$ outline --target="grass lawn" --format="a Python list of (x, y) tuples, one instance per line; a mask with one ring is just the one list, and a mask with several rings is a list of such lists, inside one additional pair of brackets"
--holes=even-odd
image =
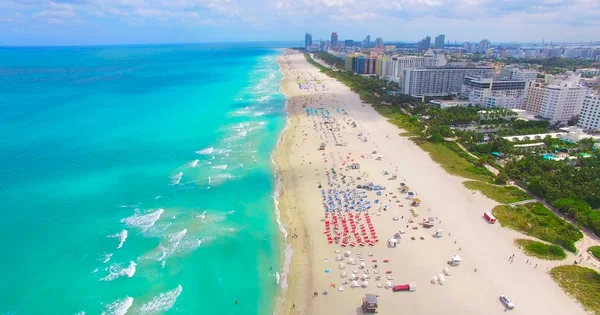
[(564, 265), (553, 268), (550, 272), (553, 278), (560, 286), (564, 290), (579, 301), (584, 306), (586, 310), (596, 314), (600, 314), (600, 274), (594, 270), (576, 265)]
[(501, 203), (512, 203), (527, 200), (534, 199), (516, 187), (512, 186), (503, 186), (505, 187), (496, 186), (477, 181), (466, 181), (462, 183), (468, 188), (472, 190), (476, 190), (480, 191), (489, 198)]
[(494, 180), (494, 175), (485, 168), (476, 166), (449, 148), (446, 144), (442, 143), (423, 142), (418, 145), (427, 152), (436, 163), (440, 164), (445, 171), (456, 176), (492, 183)]
[(518, 239), (514, 241), (521, 247), (527, 255), (536, 257), (541, 259), (550, 260), (564, 260), (567, 256), (566, 252), (559, 246), (555, 245), (549, 245), (541, 242), (524, 239)]
[(591, 253), (595, 258), (600, 260), (600, 246), (591, 246), (593, 247), (589, 247), (587, 251)]
[(540, 203), (528, 203), (530, 204), (512, 206), (504, 205), (499, 205), (493, 209), (493, 214), (500, 222), (502, 226), (510, 228), (525, 234), (560, 246), (572, 252), (576, 251), (574, 243), (583, 237), (583, 234), (574, 226), (558, 217)]

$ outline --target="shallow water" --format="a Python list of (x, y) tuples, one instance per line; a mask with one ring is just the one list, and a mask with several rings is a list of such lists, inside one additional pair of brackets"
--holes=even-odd
[(185, 314), (262, 314), (271, 313), (278, 287), (276, 274), (283, 252), (272, 199), (275, 186), (270, 156), (285, 123), (284, 98), (279, 91), (281, 76), (276, 60), (277, 50), (221, 44), (217, 46), (203, 45), (62, 48), (0, 48), (0, 213), (0, 246), (4, 253), (0, 271), (0, 314), (139, 314), (154, 313)]

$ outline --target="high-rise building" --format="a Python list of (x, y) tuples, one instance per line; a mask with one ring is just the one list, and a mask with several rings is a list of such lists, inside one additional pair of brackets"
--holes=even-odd
[(345, 68), (347, 71), (351, 71), (360, 74), (376, 74), (377, 66), (377, 57), (373, 56), (355, 55), (346, 55)]
[(312, 46), (312, 37), (311, 33), (308, 33), (308, 31), (305, 35), (305, 48), (307, 48), (311, 46)]
[(338, 36), (337, 32), (332, 32), (331, 37), (331, 45), (332, 47), (336, 47), (338, 44)]
[(470, 46), (471, 46), (470, 42), (465, 41), (466, 42), (463, 42), (463, 50), (466, 54), (467, 53), (470, 51)]
[(551, 83), (532, 82), (528, 89), (524, 107), (526, 110), (545, 118), (554, 123), (557, 122), (565, 123), (580, 113), (584, 97), (590, 92), (587, 88), (579, 84), (580, 76), (573, 76), (565, 80)]
[(403, 93), (408, 95), (419, 96), (425, 95), (426, 96), (457, 94), (461, 92), (465, 76), (483, 76), (488, 77), (492, 75), (492, 67), (488, 66), (479, 66), (477, 67), (431, 67), (423, 69), (408, 69), (404, 70), (403, 81)]
[(430, 36), (426, 36), (426, 37), (417, 43), (417, 51), (426, 51), (430, 48), (431, 44), (431, 38)]
[(580, 114), (577, 125), (587, 131), (600, 131), (600, 94), (590, 94), (585, 96), (582, 105)]
[(375, 48), (383, 49), (383, 39), (381, 37), (377, 37), (379, 38), (376, 38), (375, 43)]
[(350, 47), (354, 46), (354, 41), (352, 40), (345, 40), (344, 43), (345, 47)]
[(480, 41), (479, 46), (479, 52), (484, 53), (490, 48), (491, 44), (489, 40), (485, 39), (484, 39)]
[(443, 34), (441, 34), (435, 37), (435, 41), (434, 48), (439, 49), (444, 49), (445, 37), (445, 35)]
[(505, 108), (521, 108), (525, 100), (526, 94), (526, 81), (519, 80), (495, 80), (491, 77), (473, 76), (466, 76), (463, 83), (461, 95), (469, 100), (469, 103), (473, 105), (479, 105), (490, 108), (500, 107)]
[(371, 40), (370, 35), (367, 35), (365, 39), (365, 44), (366, 48), (370, 48), (371, 46)]

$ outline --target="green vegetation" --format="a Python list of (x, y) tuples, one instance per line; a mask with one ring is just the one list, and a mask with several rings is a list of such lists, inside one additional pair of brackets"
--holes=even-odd
[(592, 269), (574, 265), (566, 265), (553, 268), (550, 272), (554, 280), (568, 293), (579, 301), (584, 306), (586, 310), (595, 314), (600, 314), (600, 274)]
[(600, 246), (593, 246), (588, 248), (588, 252), (592, 254), (595, 258), (600, 260)]
[(466, 181), (462, 183), (468, 188), (472, 190), (476, 190), (480, 191), (489, 198), (501, 203), (512, 203), (532, 199), (529, 195), (522, 191), (518, 188), (513, 186), (497, 186), (477, 181)]
[(443, 143), (421, 142), (423, 143), (418, 143), (421, 148), (430, 154), (432, 160), (439, 164), (450, 174), (466, 178), (492, 183), (494, 180), (494, 175), (484, 167), (475, 165), (469, 161), (475, 159), (469, 156), (454, 143), (445, 142)]
[(508, 162), (505, 166), (505, 170), (509, 177), (523, 183), (528, 190), (550, 202), (559, 211), (567, 216), (572, 218), (579, 224), (593, 231), (596, 235), (600, 235), (600, 213), (591, 207), (600, 207), (600, 161), (596, 158), (579, 159), (577, 165), (570, 165), (561, 161), (544, 160), (540, 156), (530, 155), (521, 159)]
[(514, 241), (521, 247), (527, 255), (536, 257), (541, 259), (550, 260), (564, 260), (567, 256), (566, 252), (559, 246), (555, 245), (549, 245), (541, 242), (524, 239), (518, 239)]
[(513, 229), (527, 235), (555, 244), (559, 245), (572, 252), (577, 252), (574, 243), (583, 237), (583, 234), (574, 226), (558, 217), (540, 203), (531, 203), (523, 205), (517, 205), (513, 206), (503, 205), (498, 206), (493, 209), (493, 213), (503, 226)]
[(331, 54), (328, 53), (324, 51), (319, 51), (314, 53), (314, 54), (318, 59), (322, 60), (329, 65), (331, 65), (340, 69), (345, 69), (345, 60), (340, 59)]
[(549, 131), (550, 125), (549, 121), (544, 120), (536, 121), (530, 121), (516, 120), (512, 122), (509, 128), (503, 130), (499, 132), (499, 136), (523, 135), (534, 134), (546, 133)]
[(592, 67), (598, 64), (593, 61), (594, 60), (569, 58), (569, 59), (558, 57), (547, 58), (539, 59), (529, 59), (509, 57), (503, 61), (507, 64), (512, 64), (516, 63), (520, 64), (524, 63), (541, 65), (543, 70), (555, 68), (588, 68)]

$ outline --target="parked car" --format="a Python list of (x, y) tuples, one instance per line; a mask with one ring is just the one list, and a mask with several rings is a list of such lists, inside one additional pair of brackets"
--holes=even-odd
[(506, 296), (501, 294), (499, 298), (502, 303), (503, 303), (505, 307), (509, 309), (513, 309), (515, 306), (513, 302)]

